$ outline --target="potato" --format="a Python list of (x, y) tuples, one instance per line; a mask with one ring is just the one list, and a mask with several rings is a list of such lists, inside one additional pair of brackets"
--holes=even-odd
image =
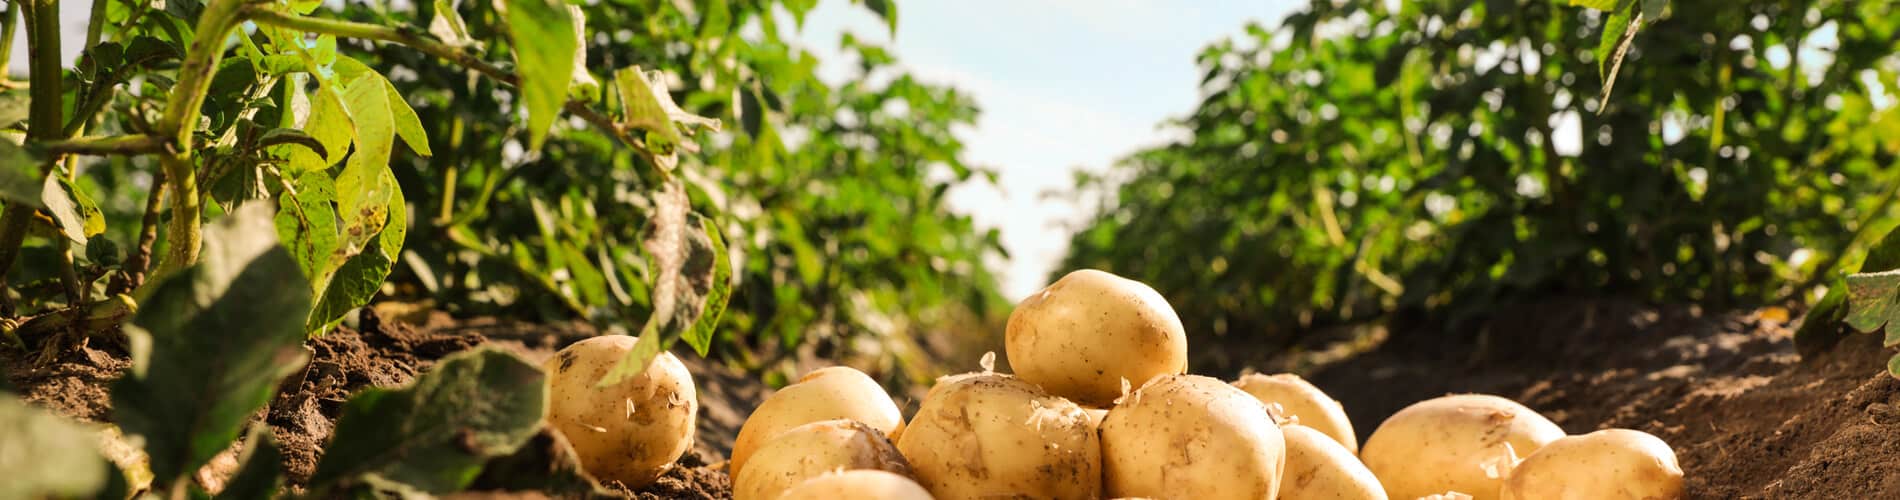
[(780, 433), (753, 454), (753, 459), (746, 468), (733, 478), (734, 500), (772, 500), (790, 488), (808, 479), (839, 470), (875, 469), (909, 475), (909, 467), (904, 458), (890, 442), (883, 431), (852, 420), (834, 419), (800, 425)]
[(834, 419), (849, 419), (863, 423), (887, 435), (897, 431), (902, 426), (902, 416), (897, 406), (878, 384), (867, 375), (853, 368), (839, 366), (820, 369), (808, 373), (797, 382), (770, 395), (748, 416), (735, 440), (732, 450), (729, 473), (735, 478), (740, 474), (753, 453), (780, 433), (803, 424)]
[(664, 352), (655, 357), (644, 372), (608, 387), (596, 387), (602, 377), (625, 358), (638, 338), (624, 335), (607, 335), (586, 339), (566, 347), (544, 363), (548, 386), (549, 406), (546, 421), (569, 440), (584, 469), (599, 479), (618, 481), (633, 490), (649, 484), (667, 470), (693, 444), (699, 406), (691, 374), (675, 356)]
[(1323, 433), (1338, 442), (1351, 454), (1357, 455), (1359, 446), (1353, 427), (1341, 404), (1328, 396), (1318, 388), (1297, 375), (1291, 374), (1264, 375), (1251, 374), (1242, 377), (1233, 384), (1267, 404), (1271, 410), (1277, 404), (1282, 413), (1276, 416), (1283, 420), (1287, 417), (1295, 418), (1298, 424)]
[(1659, 438), (1644, 432), (1625, 429), (1606, 429), (1585, 434), (1565, 437), (1549, 443), (1522, 461), (1507, 477), (1501, 495), (1504, 500), (1549, 499), (1553, 500), (1622, 499), (1669, 500), (1683, 497), (1683, 472), (1671, 447)]
[(1196, 375), (1172, 375), (1157, 378), (1128, 395), (1108, 413), (1100, 428), (1106, 494), (1113, 496), (1206, 500), (1274, 498), (1278, 492), (1287, 456), (1283, 435), (1263, 404), (1248, 394), (1220, 380)]
[(991, 498), (1097, 499), (1101, 488), (1101, 455), (1095, 431), (1086, 412), (1073, 402), (1049, 394), (1034, 385), (1004, 374), (980, 373), (941, 378), (898, 440), (898, 447), (908, 459), (919, 482), (939, 500)]
[(919, 484), (905, 476), (881, 470), (860, 469), (825, 474), (804, 481), (785, 491), (777, 500), (837, 500), (860, 499), (900, 500), (933, 500), (932, 496)]
[(1283, 424), (1281, 428), (1286, 444), (1286, 464), (1279, 496), (1280, 500), (1384, 500), (1388, 498), (1377, 478), (1352, 454), (1331, 436), (1300, 424)]
[(1123, 380), (1137, 387), (1158, 376), (1186, 372), (1186, 336), (1177, 314), (1161, 295), (1145, 284), (1096, 270), (1080, 270), (1071, 273), (1019, 303), (1006, 323), (1006, 353), (1015, 375), (1054, 394), (1088, 406), (1107, 407), (1123, 392)]
[(1390, 498), (1403, 499), (1453, 491), (1467, 493), (1477, 500), (1495, 499), (1506, 475), (1519, 459), (1565, 435), (1562, 429), (1534, 411), (1508, 399), (1488, 395), (1465, 394), (1445, 396), (1416, 403), (1394, 414), (1381, 424), (1367, 440), (1359, 456), (1381, 482)]

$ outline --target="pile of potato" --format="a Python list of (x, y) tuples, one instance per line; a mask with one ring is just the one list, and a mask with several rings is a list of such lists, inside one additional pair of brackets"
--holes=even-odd
[[(1104, 272), (1076, 270), (1020, 303), (1006, 326), (1006, 354), (1015, 375), (985, 370), (939, 378), (910, 422), (871, 377), (845, 366), (817, 370), (767, 398), (743, 424), (728, 466), (737, 500), (808, 499), (1150, 498), (1159, 499), (1674, 499), (1682, 496), (1682, 472), (1669, 445), (1639, 430), (1610, 429), (1572, 436), (1531, 409), (1501, 397), (1472, 394), (1450, 395), (1417, 403), (1389, 417), (1361, 445), (1340, 403), (1296, 375), (1247, 375), (1232, 383), (1186, 373), (1187, 337), (1173, 308), (1149, 286)], [(589, 472), (636, 488), (651, 481), (691, 443), (694, 412), (691, 381), (669, 354), (642, 376), (599, 391), (588, 384), (632, 342), (595, 340), (575, 344), (549, 361), (552, 407), (549, 418), (571, 440)]]

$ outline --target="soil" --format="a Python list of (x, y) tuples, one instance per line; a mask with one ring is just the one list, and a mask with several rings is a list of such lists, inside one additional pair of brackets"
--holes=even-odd
[[(1388, 415), (1416, 401), (1454, 392), (1483, 392), (1514, 398), (1541, 412), (1573, 434), (1612, 426), (1651, 431), (1677, 448), (1691, 498), (1868, 498), (1900, 490), (1900, 440), (1891, 439), (1900, 424), (1900, 383), (1883, 372), (1887, 353), (1872, 336), (1856, 335), (1829, 353), (1803, 360), (1794, 353), (1788, 311), (1778, 308), (1712, 313), (1693, 307), (1659, 307), (1614, 300), (1550, 300), (1500, 311), (1464, 336), (1431, 329), (1363, 327), (1333, 331), (1275, 355), (1239, 339), (1213, 341), (1232, 348), (1195, 350), (1220, 353), (1220, 360), (1196, 359), (1196, 372), (1230, 377), (1243, 368), (1299, 372), (1343, 402), (1363, 440)], [(308, 478), (346, 397), (361, 387), (404, 385), (442, 356), (480, 344), (500, 346), (537, 362), (567, 343), (595, 334), (582, 324), (533, 325), (488, 319), (457, 320), (440, 313), (378, 313), (369, 308), (357, 323), (310, 342), (311, 361), (304, 373), (291, 377), (261, 418), (273, 426), (294, 485)], [(757, 379), (683, 353), (701, 394), (701, 422), (696, 447), (657, 483), (637, 491), (615, 490), (621, 495), (643, 499), (706, 499), (731, 497), (724, 458), (743, 419), (767, 391)], [(44, 368), (30, 368), (19, 351), (0, 349), (6, 379), (28, 400), (80, 420), (103, 421), (110, 417), (107, 384), (128, 366), (122, 349), (82, 345)], [(547, 498), (544, 494), (486, 490), (458, 498)]]

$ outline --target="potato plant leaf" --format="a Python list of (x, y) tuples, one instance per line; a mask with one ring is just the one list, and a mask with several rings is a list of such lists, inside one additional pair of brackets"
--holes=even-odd
[[(390, 102), (399, 96), (390, 89), (386, 79), (342, 57), (338, 65), (339, 80), (353, 77), (344, 96), (355, 131), (355, 148), (333, 184), (334, 214), (342, 224), (328, 228), (330, 232), (310, 242), (299, 241), (295, 251), (301, 268), (308, 274), (317, 300), (306, 325), (313, 332), (322, 332), (333, 326), (347, 311), (364, 305), (373, 297), (392, 268), (405, 239), (407, 222), (404, 198), (387, 161), (400, 126), (398, 106), (407, 111), (407, 104)], [(295, 206), (310, 205), (307, 210), (289, 216), (279, 215), (279, 229), (302, 229), (313, 233), (324, 232), (323, 212), (328, 211), (321, 179), (299, 177), (311, 186), (311, 200), (299, 199)], [(326, 176), (327, 172), (311, 172), (307, 175)]]
[(81, 425), (33, 406), (10, 394), (0, 393), (0, 472), (0, 498), (78, 498), (94, 494), (106, 487), (112, 470), (93, 446), (94, 435)]
[(225, 484), (225, 488), (214, 496), (214, 500), (268, 500), (276, 497), (276, 493), (283, 480), (280, 450), (267, 426), (261, 425), (252, 428), (246, 439), (246, 446), (239, 459), (241, 466), (236, 474)]
[(460, 48), (474, 48), (479, 50), (480, 44), (470, 36), (465, 21), (455, 8), (455, 3), (451, 0), (434, 0), (434, 15), (428, 28), (429, 33), (448, 45)]
[(690, 202), (684, 186), (676, 177), (652, 193), (653, 211), (642, 243), (651, 279), (651, 314), (642, 329), (640, 344), (652, 344), (636, 348), (604, 377), (600, 384), (611, 384), (643, 372), (648, 362), (673, 339), (684, 337), (703, 353), (702, 345), (709, 345), (714, 325), (699, 326), (701, 322), (714, 323), (723, 311), (729, 291), (730, 266), (720, 264), (727, 261), (723, 241), (717, 239), (708, 222), (691, 211)]
[(144, 436), (151, 467), (160, 485), (180, 480), (229, 446), (253, 412), (267, 402), (279, 379), (303, 365), (303, 313), (310, 308), (310, 292), (291, 254), (277, 242), (270, 205), (250, 202), (206, 228), (199, 263), (159, 281), (150, 296), (140, 301), (140, 309), (125, 332), (132, 344), (132, 370), (112, 386), (113, 418), (126, 432)]
[[(1849, 310), (1848, 298), (1849, 286), (1843, 279), (1835, 279), (1822, 299), (1806, 313), (1794, 337), (1797, 351), (1806, 356), (1817, 354), (1835, 345), (1847, 334), (1845, 321)], [(1890, 231), (1868, 250), (1865, 258), (1859, 269), (1900, 269), (1900, 231)]]
[(1603, 88), (1598, 109), (1599, 114), (1607, 107), (1607, 101), (1613, 90), (1616, 75), (1619, 71), (1628, 50), (1645, 18), (1637, 9), (1637, 0), (1617, 0), (1617, 5), (1605, 21), (1602, 33), (1595, 55)]
[(58, 228), (64, 236), (76, 243), (84, 243), (88, 238), (87, 232), (88, 220), (82, 213), (82, 205), (72, 191), (69, 191), (63, 177), (58, 175), (51, 175), (45, 177), (40, 198)]
[(673, 100), (666, 86), (664, 76), (658, 72), (646, 73), (636, 66), (622, 69), (615, 73), (615, 84), (622, 106), (622, 124), (630, 128), (646, 131), (647, 149), (652, 153), (662, 169), (670, 171), (677, 165), (677, 155), (681, 148), (689, 152), (697, 151), (697, 145), (683, 140), (682, 129), (689, 133), (702, 128), (717, 131), (722, 126), (719, 120), (700, 116), (684, 111)]
[[(1847, 324), (1862, 332), (1873, 332), (1891, 323), (1900, 312), (1900, 304), (1895, 303), (1900, 297), (1900, 269), (1877, 272), (1851, 274), (1846, 279), (1848, 290), (1848, 312), (1845, 320)], [(1892, 328), (1885, 342), (1888, 346), (1896, 345), (1896, 338), (1900, 336), (1900, 328)]]
[(560, 498), (615, 498), (612, 494), (601, 487), (593, 477), (583, 470), (571, 445), (565, 437), (549, 428), (544, 427), (514, 453), (492, 459), (484, 465), (481, 473), (471, 485), (471, 489), (486, 491), (538, 491)]
[(433, 493), (456, 491), (470, 485), (490, 458), (512, 454), (535, 434), (546, 411), (544, 377), (538, 368), (514, 355), (492, 348), (480, 348), (446, 357), (408, 387), (397, 389), (371, 388), (358, 393), (345, 404), (332, 440), (309, 482), (314, 492), (363, 482), (371, 475)]
[(506, 19), (520, 75), (520, 87), (527, 114), (530, 150), (539, 150), (556, 118), (565, 104), (569, 83), (574, 72), (574, 56), (577, 49), (575, 27), (568, 6), (556, 0), (505, 0)]
[(313, 138), (322, 146), (321, 151), (298, 148), (286, 148), (292, 171), (322, 170), (340, 161), (349, 150), (355, 131), (349, 112), (344, 106), (341, 91), (336, 84), (322, 83), (313, 93), (308, 95), (309, 110), (300, 129)]

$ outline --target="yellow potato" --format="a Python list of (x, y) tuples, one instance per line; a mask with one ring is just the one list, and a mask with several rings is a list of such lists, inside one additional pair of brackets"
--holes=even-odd
[(1006, 355), (1017, 376), (1054, 394), (1085, 405), (1106, 407), (1122, 394), (1124, 381), (1137, 387), (1158, 376), (1186, 372), (1186, 336), (1177, 314), (1161, 295), (1143, 283), (1095, 270), (1080, 270), (1071, 273), (1020, 302), (1009, 318), (1006, 330)]
[(834, 419), (848, 419), (860, 422), (889, 435), (899, 430), (902, 425), (901, 413), (893, 401), (874, 380), (862, 372), (852, 368), (839, 366), (820, 369), (807, 374), (797, 382), (770, 395), (748, 416), (736, 438), (732, 450), (729, 472), (734, 478), (740, 474), (753, 453), (780, 433), (803, 424)]
[(1450, 491), (1468, 493), (1476, 500), (1496, 500), (1504, 478), (1521, 458), (1564, 436), (1562, 429), (1534, 411), (1510, 400), (1490, 395), (1465, 394), (1445, 396), (1416, 403), (1394, 414), (1381, 424), (1367, 440), (1359, 456), (1381, 482), (1390, 498), (1413, 498)]
[(941, 500), (994, 498), (1099, 499), (1101, 454), (1094, 427), (1084, 409), (1067, 400), (1047, 393), (1033, 385), (1005, 374), (981, 373), (941, 378), (898, 440), (898, 447), (909, 461), (920, 484)]
[(660, 353), (642, 373), (607, 387), (596, 387), (603, 376), (623, 359), (637, 341), (636, 337), (608, 334), (576, 342), (549, 358), (542, 367), (547, 374), (549, 401), (547, 422), (569, 440), (584, 469), (599, 479), (617, 481), (629, 488), (645, 487), (667, 470), (694, 442), (698, 406), (694, 383), (686, 367), (671, 353)]
[(921, 486), (906, 476), (885, 471), (860, 469), (825, 474), (802, 482), (782, 494), (777, 500), (840, 500), (863, 499), (892, 500), (933, 500), (932, 496)]
[(1279, 500), (1387, 500), (1387, 495), (1377, 478), (1355, 457), (1330, 436), (1300, 424), (1285, 424), (1280, 427), (1286, 443), (1287, 455), (1286, 464), (1279, 496)]
[(1295, 418), (1298, 424), (1323, 433), (1337, 441), (1350, 453), (1356, 454), (1359, 446), (1353, 427), (1341, 404), (1310, 383), (1297, 375), (1291, 374), (1264, 375), (1252, 374), (1241, 377), (1232, 384), (1268, 404), (1270, 409), (1277, 405), (1281, 413), (1276, 416), (1283, 420), (1287, 417)]
[(904, 474), (909, 474), (908, 464), (882, 431), (852, 420), (837, 419), (804, 424), (781, 433), (754, 453), (752, 462), (733, 479), (735, 500), (773, 500), (790, 488), (808, 479), (839, 470), (875, 469)]
[(1683, 498), (1683, 472), (1671, 447), (1659, 438), (1644, 432), (1625, 429), (1606, 429), (1585, 434), (1566, 437), (1551, 442), (1522, 461), (1507, 477), (1501, 496), (1505, 500), (1582, 500), (1599, 499), (1669, 500)]
[(1171, 375), (1157, 378), (1127, 396), (1108, 413), (1101, 426), (1104, 487), (1109, 496), (1204, 500), (1275, 498), (1279, 490), (1286, 459), (1286, 445), (1281, 431), (1262, 404), (1246, 393), (1219, 380), (1195, 375)]

